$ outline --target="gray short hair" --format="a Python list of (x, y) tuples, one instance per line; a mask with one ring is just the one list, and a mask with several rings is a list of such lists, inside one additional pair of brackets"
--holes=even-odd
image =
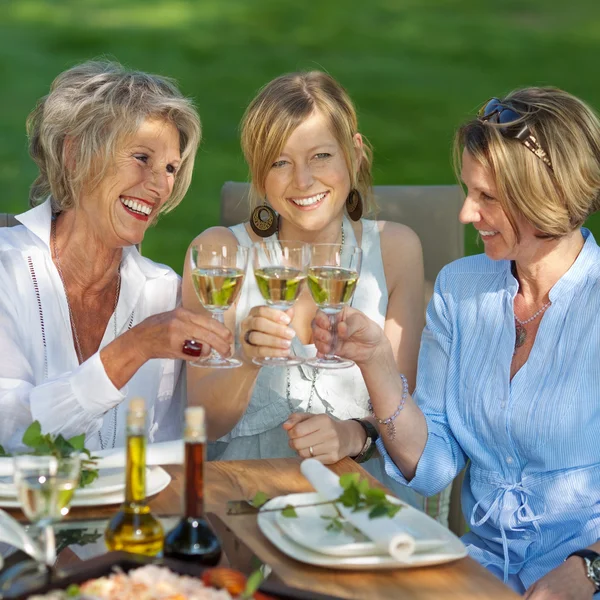
[(135, 133), (145, 119), (160, 118), (173, 124), (179, 132), (180, 142), (181, 162), (170, 198), (161, 208), (161, 212), (168, 212), (182, 200), (190, 184), (195, 156), (201, 137), (200, 120), (192, 102), (183, 96), (171, 79), (127, 69), (118, 63), (107, 61), (88, 61), (64, 71), (53, 82), (49, 94), (40, 100), (27, 121), (30, 154), (38, 166), (39, 174), (30, 189), (30, 203), (33, 207), (51, 195), (54, 212), (59, 212), (73, 208), (84, 185), (96, 185), (112, 166), (117, 145), (126, 137)]

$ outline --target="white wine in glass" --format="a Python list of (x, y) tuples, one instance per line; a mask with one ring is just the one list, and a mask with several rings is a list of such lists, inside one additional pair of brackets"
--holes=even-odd
[(67, 457), (21, 455), (14, 458), (14, 479), (19, 500), (25, 516), (44, 533), (46, 565), (52, 566), (56, 559), (55, 539), (53, 525), (68, 513), (71, 500), (79, 484), (80, 472), (80, 461), (79, 452)]
[[(212, 318), (224, 324), (224, 312), (234, 304), (241, 290), (247, 265), (249, 249), (235, 244), (212, 244), (196, 243), (192, 246), (190, 254), (192, 282), (198, 299), (205, 309), (211, 312)], [(193, 366), (216, 368), (233, 368), (241, 366), (241, 360), (223, 357), (213, 349), (208, 357), (187, 363)]]
[[(338, 244), (311, 244), (310, 253), (307, 284), (313, 298), (318, 307), (329, 316), (333, 338), (331, 348), (335, 348), (337, 340), (337, 317), (344, 307), (351, 303), (359, 278), (362, 259), (362, 251), (359, 247), (345, 246)], [(354, 365), (353, 361), (339, 357), (331, 353), (319, 358), (308, 359), (305, 363), (316, 368), (337, 369), (350, 367)]]
[[(256, 242), (253, 246), (252, 260), (255, 276), (259, 290), (268, 306), (281, 310), (286, 310), (292, 307), (300, 294), (306, 280), (309, 255), (308, 244), (298, 241), (277, 240)], [(254, 363), (263, 366), (292, 366), (300, 364), (305, 361), (301, 357), (295, 356), (275, 357), (253, 358)]]

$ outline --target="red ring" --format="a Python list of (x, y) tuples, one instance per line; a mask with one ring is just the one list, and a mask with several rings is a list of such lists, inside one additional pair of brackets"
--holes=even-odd
[(187, 355), (191, 356), (196, 357), (200, 356), (202, 351), (202, 344), (194, 340), (185, 340), (182, 348), (182, 352)]

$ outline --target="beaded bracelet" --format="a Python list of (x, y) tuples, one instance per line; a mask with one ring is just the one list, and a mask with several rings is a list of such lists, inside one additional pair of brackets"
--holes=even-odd
[(379, 419), (375, 413), (371, 402), (369, 399), (368, 408), (371, 414), (381, 426), (385, 424), (388, 436), (392, 441), (395, 437), (396, 433), (395, 420), (403, 409), (408, 393), (408, 383), (406, 378), (403, 374), (399, 374), (402, 381), (402, 395), (400, 403), (394, 414), (386, 419)]

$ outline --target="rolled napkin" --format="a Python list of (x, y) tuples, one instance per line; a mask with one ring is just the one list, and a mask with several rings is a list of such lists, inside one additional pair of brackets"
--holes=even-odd
[[(146, 449), (146, 462), (147, 466), (157, 465), (184, 464), (184, 445), (183, 440), (173, 440), (175, 441), (164, 442), (153, 444), (149, 444)], [(124, 447), (97, 451), (93, 451), (92, 455), (98, 457), (98, 469), (103, 469), (125, 467), (126, 463), (126, 452)], [(13, 474), (13, 459), (4, 457), (0, 459), (0, 477), (11, 477)]]
[[(337, 506), (346, 520), (374, 542), (377, 548), (387, 553), (399, 562), (404, 562), (414, 553), (416, 544), (414, 538), (402, 528), (401, 524), (395, 519), (384, 516), (373, 519), (369, 518), (368, 511), (353, 512), (338, 502)], [(323, 499), (329, 501), (337, 499), (343, 492), (343, 488), (339, 485), (339, 477), (317, 460), (310, 457), (301, 463), (301, 471), (317, 492)]]

